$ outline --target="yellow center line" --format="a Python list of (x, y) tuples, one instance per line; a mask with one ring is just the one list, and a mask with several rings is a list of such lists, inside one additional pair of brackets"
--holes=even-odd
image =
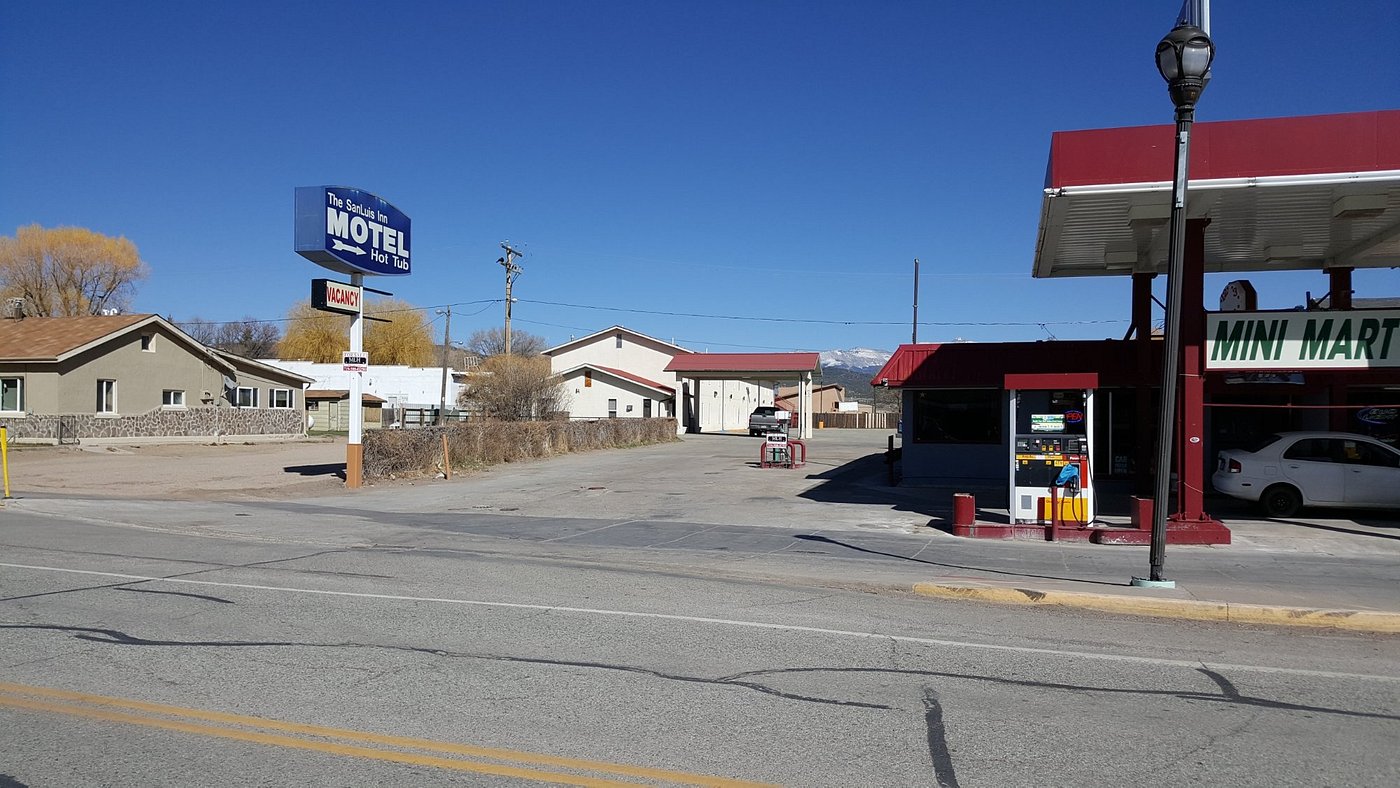
[[(713, 788), (763, 788), (764, 784), (668, 770), (397, 736), (261, 718), (57, 689), (0, 682), (0, 705), (145, 726), (291, 748), (312, 750), (350, 756), (584, 786), (610, 786), (634, 784), (510, 766), (407, 753), (214, 726), (150, 716), (154, 714), (310, 736), (341, 739), (359, 743), (411, 748), (433, 752), (600, 773)], [(137, 714), (90, 708), (55, 701), (69, 701), (141, 712)]]

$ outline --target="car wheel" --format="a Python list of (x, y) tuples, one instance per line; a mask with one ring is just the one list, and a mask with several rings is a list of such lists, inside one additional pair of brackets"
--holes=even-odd
[(1265, 514), (1270, 517), (1290, 517), (1296, 514), (1302, 506), (1302, 497), (1296, 489), (1290, 486), (1281, 484), (1270, 487), (1264, 491), (1260, 498), (1260, 504)]

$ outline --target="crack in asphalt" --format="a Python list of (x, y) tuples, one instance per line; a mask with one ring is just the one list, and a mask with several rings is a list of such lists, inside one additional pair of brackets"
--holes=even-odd
[(154, 640), (131, 635), (116, 629), (42, 624), (0, 624), (0, 630), (40, 630), (72, 633), (75, 638), (92, 642), (126, 646), (224, 648), (294, 647), (309, 648), (351, 648), (399, 651), (451, 658), (581, 668), (625, 672), (673, 681), (711, 685), (739, 687), (785, 699), (829, 705), (894, 711), (891, 705), (817, 697), (784, 692), (749, 678), (819, 673), (848, 674), (875, 674), (970, 680), (1000, 685), (1071, 692), (1175, 698), (1180, 700), (1213, 702), (1281, 711), (1307, 712), (1355, 718), (1400, 721), (1399, 715), (1315, 706), (1243, 695), (1225, 677), (1204, 667), (1198, 670), (1211, 679), (1222, 692), (1218, 694), (1191, 690), (1159, 690), (1097, 686), (931, 670), (880, 668), (794, 667), (747, 671), (714, 678), (673, 674), (641, 667), (598, 662), (450, 651), (434, 648), (353, 642), (323, 643), (304, 641), (209, 641)]
[[(178, 561), (184, 563), (198, 563), (206, 568), (144, 580), (133, 580), (0, 598), (0, 603), (94, 590), (110, 589), (189, 597), (229, 604), (237, 604), (231, 600), (194, 593), (140, 589), (131, 587), (161, 580), (170, 580), (232, 569), (263, 568), (300, 574), (313, 574), (380, 579), (394, 579), (393, 576), (338, 571), (289, 568), (273, 565), (333, 554), (352, 552), (346, 549), (328, 549), (307, 554), (240, 564), (229, 564), (210, 562)], [(60, 550), (59, 552), (83, 552)], [(154, 560), (172, 560), (155, 558)]]
[(757, 682), (745, 681), (735, 677), (709, 678), (667, 673), (640, 667), (597, 662), (456, 652), (433, 648), (352, 642), (326, 643), (295, 641), (200, 641), (156, 640), (137, 637), (115, 629), (41, 624), (0, 624), (0, 630), (40, 630), (72, 633), (75, 638), (91, 642), (125, 646), (164, 647), (233, 648), (281, 647), (382, 649), (451, 658), (607, 670), (644, 675), (671, 681), (743, 688), (789, 700), (839, 706), (887, 710), (894, 708), (887, 705), (816, 697), (784, 692)]
[(818, 673), (857, 674), (864, 673), (887, 674), (972, 680), (1002, 685), (1083, 693), (1096, 693), (1175, 698), (1251, 706), (1274, 710), (1309, 712), (1359, 718), (1400, 721), (1400, 715), (1366, 712), (1307, 705), (1242, 695), (1224, 677), (1220, 677), (1231, 689), (1218, 694), (1187, 690), (1154, 690), (1133, 688), (1102, 687), (1056, 682), (1050, 682), (941, 671), (905, 669), (867, 668), (816, 668), (781, 668), (752, 671), (730, 675), (722, 678), (729, 680), (771, 675), (805, 673)]
[(169, 591), (150, 589), (116, 586), (114, 590), (126, 592), (166, 595), (194, 598), (226, 604), (236, 604), (231, 600), (220, 597), (189, 592)]

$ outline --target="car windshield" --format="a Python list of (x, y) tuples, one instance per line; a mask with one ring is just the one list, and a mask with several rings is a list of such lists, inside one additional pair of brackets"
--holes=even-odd
[(1256, 453), (1273, 444), (1280, 440), (1283, 437), (1279, 434), (1272, 434), (1255, 441), (1245, 447), (1245, 451), (1252, 453)]

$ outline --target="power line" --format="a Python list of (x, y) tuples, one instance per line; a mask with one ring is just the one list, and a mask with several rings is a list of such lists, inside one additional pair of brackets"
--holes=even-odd
[[(256, 318), (222, 321), (211, 321), (195, 318), (183, 320), (171, 320), (176, 326), (198, 324), (214, 326), (256, 324), (286, 323), (319, 319), (325, 317), (334, 316), (331, 312), (324, 315), (264, 319)], [(478, 304), (487, 304), (481, 309), (465, 316), (471, 316), (481, 313), (494, 304), (501, 303), (502, 299), (484, 299), (480, 300), (418, 307), (407, 307), (377, 311), (373, 314), (390, 314), (402, 312), (417, 312)]]
[[(810, 318), (788, 318), (763, 316), (724, 315), (598, 306), (529, 299), (515, 299), (520, 302), (571, 308), (637, 314), (742, 321), (854, 326), (907, 326), (903, 321), (883, 321), (841, 320)], [(990, 327), (1043, 327), (1047, 325), (1073, 325), (1118, 324), (1129, 322), (1125, 319), (1107, 320), (1080, 320), (1009, 322), (950, 321), (921, 321), (919, 325), (944, 327), (957, 326)]]

